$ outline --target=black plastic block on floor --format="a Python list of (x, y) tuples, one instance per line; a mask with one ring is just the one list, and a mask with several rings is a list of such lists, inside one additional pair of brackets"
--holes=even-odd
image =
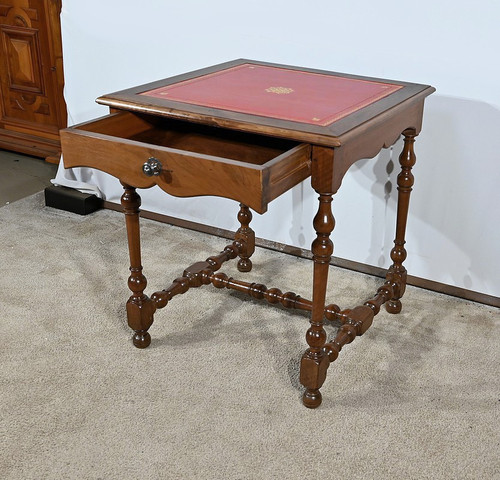
[(102, 207), (103, 201), (95, 195), (91, 194), (86, 194), (74, 189), (60, 186), (50, 186), (45, 189), (45, 202), (46, 206), (55, 208), (82, 215), (86, 215), (94, 212)]

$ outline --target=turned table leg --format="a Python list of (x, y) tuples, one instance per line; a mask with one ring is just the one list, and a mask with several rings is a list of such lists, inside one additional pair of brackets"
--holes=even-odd
[(121, 198), (121, 202), (125, 214), (130, 262), (130, 275), (128, 281), (128, 287), (133, 292), (126, 304), (127, 312), (128, 324), (135, 332), (132, 338), (134, 345), (138, 348), (147, 348), (152, 340), (148, 331), (153, 322), (153, 315), (156, 308), (151, 299), (147, 297), (144, 293), (147, 283), (146, 277), (142, 273), (140, 239), (139, 208), (141, 204), (141, 199), (134, 188), (123, 183), (124, 193)]
[(398, 313), (402, 310), (402, 305), (400, 300), (405, 291), (407, 275), (405, 267), (402, 265), (407, 255), (404, 245), (407, 220), (410, 196), (414, 182), (414, 178), (411, 171), (416, 161), (416, 157), (414, 151), (414, 145), (416, 134), (415, 129), (408, 129), (403, 132), (404, 138), (404, 145), (403, 150), (399, 157), (399, 161), (401, 166), (401, 171), (397, 177), (398, 191), (398, 205), (397, 210), (396, 233), (393, 248), (390, 255), (393, 262), (387, 273), (386, 277), (392, 284), (394, 288), (394, 295), (386, 304), (386, 310), (390, 313)]
[(240, 249), (239, 254), (240, 258), (238, 262), (237, 267), (240, 272), (250, 272), (252, 268), (252, 263), (250, 259), (251, 255), (254, 253), (255, 247), (255, 233), (249, 226), (252, 219), (252, 214), (249, 208), (245, 204), (240, 204), (240, 209), (237, 218), (241, 225), (235, 235), (235, 241), (242, 240), (244, 246)]
[(306, 340), (309, 347), (303, 355), (301, 360), (300, 375), (300, 383), (307, 388), (303, 395), (303, 404), (309, 408), (317, 408), (323, 399), (319, 390), (326, 379), (326, 373), (330, 362), (328, 356), (323, 349), (326, 342), (326, 333), (323, 327), (323, 322), (328, 275), (329, 264), (333, 250), (333, 244), (330, 239), (330, 235), (334, 227), (335, 223), (331, 210), (332, 194), (319, 194), (319, 208), (313, 222), (317, 236), (312, 245), (312, 251), (314, 264), (313, 279), (313, 292), (312, 309), (309, 328), (306, 334)]

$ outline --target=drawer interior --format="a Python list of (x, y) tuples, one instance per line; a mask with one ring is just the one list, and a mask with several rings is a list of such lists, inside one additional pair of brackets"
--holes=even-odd
[(100, 121), (80, 127), (81, 129), (150, 144), (234, 160), (256, 165), (262, 165), (298, 145), (297, 142), (254, 134), (229, 130), (148, 115), (126, 112), (119, 112), (106, 117)]

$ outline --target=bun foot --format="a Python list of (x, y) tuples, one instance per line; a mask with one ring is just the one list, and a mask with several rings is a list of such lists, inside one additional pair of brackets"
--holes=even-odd
[(306, 389), (306, 390), (303, 395), (303, 403), (305, 407), (313, 409), (318, 407), (321, 405), (322, 401), (322, 396), (319, 390), (320, 389)]
[(132, 338), (133, 343), (135, 347), (143, 349), (148, 347), (149, 346), (151, 342), (151, 338), (150, 334), (146, 331), (139, 331), (135, 332)]
[(402, 304), (400, 300), (391, 300), (386, 303), (386, 311), (389, 313), (393, 314), (397, 314), (401, 312), (402, 308)]
[(252, 268), (252, 263), (250, 259), (246, 259), (240, 258), (240, 260), (238, 262), (237, 267), (238, 271), (243, 272), (250, 272)]

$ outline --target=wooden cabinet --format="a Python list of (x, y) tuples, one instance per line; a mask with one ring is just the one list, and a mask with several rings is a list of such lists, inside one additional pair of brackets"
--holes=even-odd
[(66, 107), (63, 96), (63, 73), (60, 22), (61, 0), (0, 0), (0, 148), (7, 149), (45, 158), (47, 161), (58, 162), (60, 150), (59, 129), (66, 126)]

